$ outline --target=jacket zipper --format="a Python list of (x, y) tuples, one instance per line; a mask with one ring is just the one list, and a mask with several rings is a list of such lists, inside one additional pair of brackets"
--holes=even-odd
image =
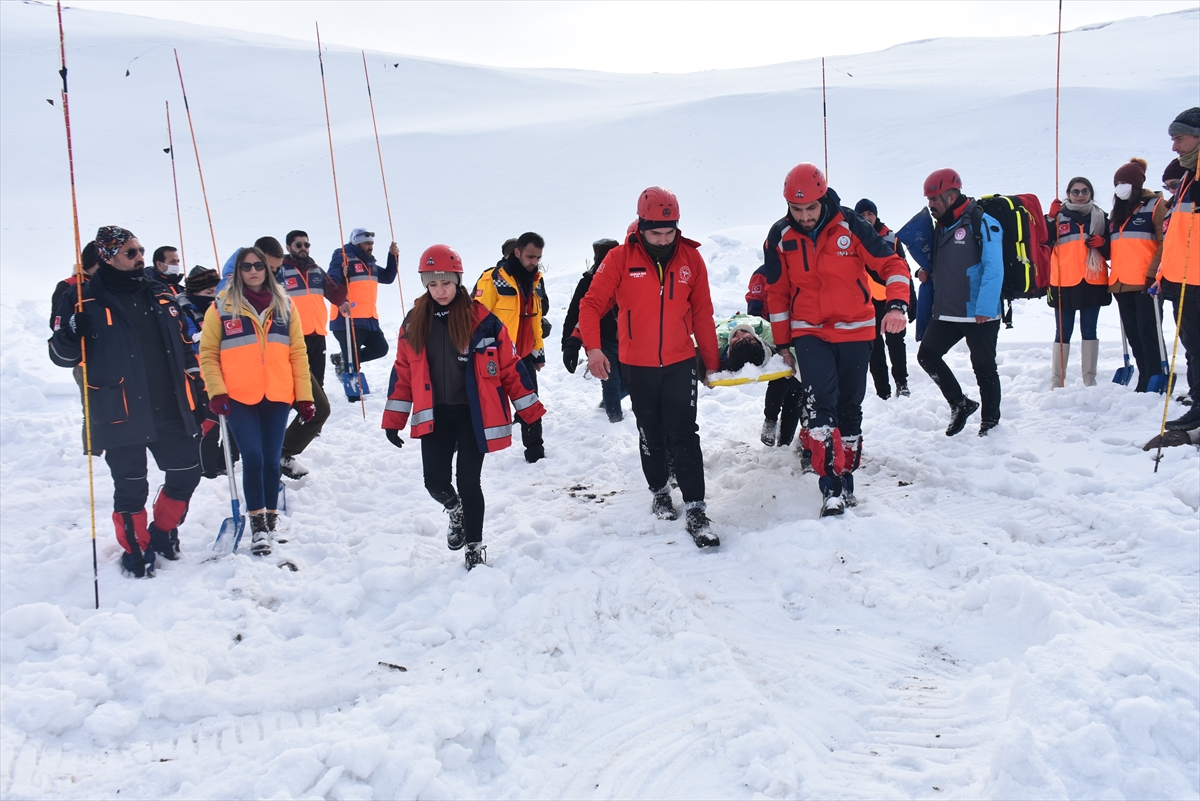
[(662, 283), (664, 274), (662, 265), (656, 261), (656, 265), (658, 273), (660, 277), (660, 309), (658, 355), (659, 361), (659, 367), (663, 366), (662, 352), (663, 346), (664, 322), (665, 312), (665, 288)]

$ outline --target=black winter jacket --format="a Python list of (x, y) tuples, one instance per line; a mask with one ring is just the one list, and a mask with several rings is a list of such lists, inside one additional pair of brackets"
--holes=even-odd
[[(564, 323), (562, 337), (562, 345), (564, 349), (568, 346), (578, 322), (580, 303), (590, 287), (595, 274), (596, 264), (584, 273), (578, 283), (568, 309)], [(600, 336), (602, 343), (610, 344), (615, 348), (618, 344), (618, 309), (615, 305), (600, 319)]]

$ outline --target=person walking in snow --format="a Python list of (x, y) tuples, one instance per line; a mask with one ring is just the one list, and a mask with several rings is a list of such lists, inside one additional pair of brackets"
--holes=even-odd
[[(474, 298), (502, 321), (537, 391), (537, 374), (545, 365), (544, 337), (542, 324), (548, 305), (544, 283), (539, 267), (545, 244), (541, 236), (533, 232), (526, 232), (519, 237), (509, 257), (483, 273), (475, 284)], [(545, 457), (545, 450), (541, 419), (528, 424), (521, 418), (520, 427), (526, 462), (534, 463)]]
[[(378, 285), (395, 283), (397, 276), (398, 245), (394, 242), (390, 244), (385, 267), (380, 268), (373, 254), (375, 233), (356, 227), (351, 233), (350, 241), (332, 252), (327, 275), (336, 288), (345, 288), (346, 299), (334, 308), (330, 326), (342, 351), (331, 358), (339, 376), (361, 370), (361, 364), (386, 356), (388, 352), (388, 343), (379, 323), (377, 308)], [(347, 401), (359, 402), (361, 388), (347, 393)], [(352, 358), (351, 351), (353, 342), (357, 342), (357, 358)], [(351, 320), (353, 335), (347, 330), (347, 319)], [(357, 383), (346, 382), (348, 387), (356, 387)]]
[(660, 187), (650, 187), (639, 195), (637, 230), (606, 255), (579, 307), (579, 328), (588, 358), (588, 370), (600, 380), (608, 379), (615, 366), (602, 349), (601, 320), (615, 304), (619, 308), (618, 333), (622, 383), (628, 388), (639, 433), (641, 464), (653, 498), (651, 510), (659, 519), (674, 520), (679, 515), (671, 499), (668, 459), (670, 449), (676, 478), (683, 497), (687, 530), (699, 548), (719, 546), (720, 542), (706, 514), (703, 459), (696, 422), (698, 382), (720, 366), (706, 264), (698, 252), (699, 244), (682, 236), (678, 230), (679, 204), (673, 192)]
[[(589, 269), (585, 270), (577, 285), (564, 320), (562, 346), (564, 365), (571, 374), (575, 373), (583, 343), (578, 327), (580, 303), (590, 287), (596, 271), (608, 253), (620, 243), (614, 240), (605, 238), (593, 242), (594, 259)], [(621, 422), (624, 418), (620, 401), (629, 394), (622, 383), (619, 361), (619, 346), (617, 328), (618, 308), (615, 306), (601, 318), (600, 327), (601, 348), (613, 366), (608, 377), (601, 382), (602, 392), (602, 403), (611, 424)]]
[(1160, 374), (1160, 350), (1161, 330), (1154, 305), (1159, 301), (1146, 292), (1154, 282), (1161, 256), (1162, 227), (1168, 209), (1161, 194), (1144, 187), (1147, 163), (1143, 158), (1133, 158), (1114, 173), (1114, 201), (1109, 223), (1109, 236), (1111, 264), (1109, 289), (1116, 301), (1123, 330), (1137, 365), (1138, 377), (1134, 391), (1145, 392), (1151, 375)]
[(1175, 317), (1179, 321), (1178, 337), (1185, 350), (1186, 372), (1189, 384), (1190, 407), (1184, 414), (1167, 422), (1167, 430), (1191, 431), (1200, 427), (1200, 212), (1196, 206), (1200, 201), (1200, 183), (1197, 172), (1200, 159), (1200, 107), (1192, 107), (1179, 114), (1167, 129), (1184, 173), (1169, 216), (1166, 221), (1161, 256), (1154, 289), (1162, 298), (1171, 300)]
[[(877, 395), (886, 401), (893, 395), (888, 375), (888, 358), (892, 359), (891, 372), (896, 384), (896, 397), (909, 396), (905, 332), (887, 333), (882, 330), (882, 320), (887, 311), (886, 287), (872, 277), (869, 284), (876, 313), (876, 334), (870, 357), (870, 369)], [(871, 225), (879, 236), (892, 247), (901, 258), (905, 258), (903, 245), (896, 240), (896, 235), (879, 219), (876, 203), (864, 197), (855, 205), (855, 212)], [(915, 288), (910, 277), (909, 284), (908, 316), (911, 323), (915, 318)]]
[[(165, 284), (145, 278), (144, 249), (131, 231), (117, 226), (100, 227), (95, 238), (98, 268), (83, 288), (83, 311), (66, 306), (67, 296), (60, 302), (61, 318), (49, 343), (50, 358), (56, 365), (73, 368), (81, 363), (85, 339), (92, 454), (104, 452), (114, 483), (113, 525), (124, 552), (120, 562), (127, 573), (140, 578), (155, 575), (156, 553), (174, 561), (180, 554), (178, 527), (186, 516), (189, 501), (201, 477), (198, 442), (205, 394), (197, 362), (179, 309)], [(145, 507), (149, 492), (146, 455), (148, 449), (166, 478), (156, 497), (150, 522)]]
[[(424, 250), (417, 269), (427, 292), (415, 301), (400, 330), (381, 426), (390, 442), (398, 448), (404, 445), (399, 433), (411, 422), (411, 436), (420, 439), (425, 488), (450, 516), (446, 542), (451, 551), (466, 547), (465, 562), (468, 571), (485, 562), (486, 554), (482, 541), (485, 504), (480, 479), (484, 455), (511, 445), (511, 405), (521, 419), (532, 424), (545, 414), (529, 371), (518, 356), (505, 325), (462, 286), (463, 265), (458, 253), (446, 245), (434, 245)], [(456, 489), (450, 469), (457, 452)]]
[(886, 288), (888, 310), (883, 319), (884, 332), (904, 331), (909, 294), (907, 265), (861, 216), (844, 207), (819, 168), (811, 163), (801, 163), (788, 172), (782, 188), (788, 211), (771, 228), (764, 244), (764, 263), (768, 285), (767, 305), (776, 348), (789, 366), (798, 366), (801, 385), (810, 397), (811, 411), (808, 427), (800, 430), (801, 445), (809, 452), (823, 498), (821, 516), (842, 514), (847, 505), (855, 505), (854, 473), (862, 457), (862, 405), (875, 326), (875, 312), (868, 286), (871, 271)]
[(930, 174), (924, 182), (924, 192), (934, 224), (930, 260), (932, 271), (918, 270), (918, 281), (931, 281), (934, 290), (932, 315), (917, 352), (918, 363), (931, 377), (951, 407), (951, 419), (945, 434), (952, 437), (962, 431), (969, 417), (980, 409), (980, 403), (966, 396), (953, 372), (944, 361), (944, 355), (960, 341), (966, 340), (983, 408), (979, 436), (984, 436), (1000, 422), (1001, 388), (995, 359), (1001, 314), (1001, 290), (1004, 272), (1001, 225), (981, 209), (975, 200), (962, 194), (962, 179), (956, 171), (945, 167)]
[(1081, 334), (1081, 374), (1085, 386), (1095, 386), (1099, 348), (1097, 325), (1100, 308), (1112, 304), (1107, 260), (1109, 255), (1107, 214), (1094, 203), (1094, 187), (1086, 177), (1073, 177), (1068, 183), (1065, 201), (1057, 199), (1050, 206), (1048, 217), (1048, 242), (1052, 247), (1050, 285), (1046, 300), (1055, 311), (1056, 327), (1052, 358), (1051, 389), (1063, 387), (1076, 315), (1078, 311)]
[[(196, 264), (189, 272), (184, 282), (184, 292), (177, 296), (176, 301), (186, 316), (193, 349), (199, 356), (201, 334), (205, 314), (215, 299), (219, 275), (217, 271)], [(210, 410), (201, 424), (202, 434), (200, 445), (200, 454), (202, 477), (212, 479), (226, 474), (227, 467), (221, 441), (217, 415)], [(231, 440), (230, 445), (234, 460), (238, 459), (236, 444)]]
[(239, 250), (230, 282), (207, 311), (201, 337), (200, 364), (210, 395), (210, 410), (228, 419), (228, 429), (238, 445), (243, 465), (243, 486), (252, 532), (251, 552), (256, 555), (269, 555), (278, 517), (279, 461), (289, 412), (294, 403), (303, 421), (310, 421), (315, 414), (302, 324), (294, 304), (274, 278), (262, 249), (251, 247)]

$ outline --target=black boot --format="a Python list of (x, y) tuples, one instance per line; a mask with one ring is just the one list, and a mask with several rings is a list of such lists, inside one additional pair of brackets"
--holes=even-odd
[(857, 506), (857, 499), (854, 493), (854, 478), (853, 473), (848, 472), (841, 475), (842, 491), (842, 497), (846, 508)]
[(842, 515), (845, 508), (845, 501), (842, 495), (842, 484), (839, 476), (822, 476), (819, 480), (819, 486), (822, 492), (823, 499), (820, 517)]
[(469, 571), (482, 564), (486, 564), (486, 547), (479, 543), (467, 543), (465, 553), (465, 564), (468, 571)]
[(464, 547), (465, 541), (465, 536), (463, 516), (463, 508), (460, 500), (456, 500), (453, 506), (445, 506), (444, 511), (448, 514), (449, 522), (447, 534), (447, 545), (450, 550), (456, 551)]
[(659, 491), (653, 493), (652, 512), (659, 520), (675, 520), (678, 516), (678, 512), (674, 506), (671, 497), (669, 486)]
[(1200, 428), (1200, 405), (1192, 404), (1183, 415), (1166, 423), (1166, 430), (1172, 430), (1189, 431), (1193, 429)]
[(345, 372), (342, 357), (340, 353), (334, 353), (329, 357), (335, 369), (336, 374), (340, 377)]
[(769, 418), (765, 418), (760, 433), (760, 441), (765, 445), (769, 447), (774, 447), (776, 443), (779, 429), (778, 421)]
[(271, 554), (271, 545), (270, 532), (265, 511), (250, 515), (250, 522), (252, 534), (251, 553), (257, 556), (263, 556)]
[(983, 437), (987, 436), (991, 430), (998, 426), (999, 421), (987, 420), (986, 419), (981, 421), (980, 430), (979, 428), (978, 436)]
[(711, 523), (706, 514), (706, 505), (702, 500), (685, 504), (686, 528), (698, 548), (716, 547), (720, 545), (720, 540), (711, 530)]
[(176, 528), (165, 533), (152, 522), (148, 525), (148, 531), (150, 535), (150, 549), (167, 559), (173, 561), (179, 559), (180, 553), (180, 544)]
[(911, 393), (907, 384), (908, 383), (898, 383), (896, 393), (897, 397), (909, 397)]
[(969, 398), (964, 397), (962, 401), (951, 407), (952, 413), (951, 419), (948, 427), (946, 430), (946, 436), (953, 436), (961, 432), (964, 428), (969, 417), (979, 409), (979, 403)]

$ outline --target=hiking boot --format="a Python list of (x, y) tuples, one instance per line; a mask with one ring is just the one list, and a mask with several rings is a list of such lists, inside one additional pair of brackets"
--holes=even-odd
[(879, 398), (883, 400), (887, 400), (891, 398), (891, 389), (889, 385), (886, 389), (877, 389), (877, 394)]
[(760, 441), (765, 445), (769, 447), (774, 447), (777, 441), (779, 424), (778, 426), (778, 420), (767, 418), (764, 421), (760, 434)]
[(906, 383), (897, 385), (896, 395), (899, 397), (909, 397), (911, 393), (907, 384)]
[(1168, 430), (1174, 430), (1189, 431), (1193, 429), (1200, 428), (1200, 406), (1193, 404), (1183, 415), (1175, 419), (1168, 421), (1164, 427)]
[(659, 520), (675, 520), (678, 516), (678, 510), (674, 507), (669, 490), (654, 493), (652, 503), (652, 512)]
[(986, 437), (990, 431), (998, 426), (999, 422), (998, 420), (994, 421), (986, 420), (982, 420), (978, 434), (979, 437)]
[(342, 357), (340, 353), (334, 353), (329, 357), (335, 369), (336, 374), (339, 376), (345, 372)]
[(465, 561), (466, 569), (469, 571), (480, 565), (486, 564), (486, 547), (479, 543), (467, 543), (465, 551)]
[(180, 556), (180, 544), (177, 529), (164, 532), (151, 522), (147, 529), (150, 535), (149, 545), (151, 550), (172, 561), (178, 560)]
[(444, 511), (448, 514), (449, 522), (447, 533), (447, 545), (450, 550), (456, 551), (462, 548), (465, 543), (463, 511), (461, 499), (453, 507), (445, 507)]
[(698, 548), (716, 547), (720, 545), (720, 540), (711, 530), (711, 522), (706, 515), (704, 502), (697, 502), (693, 504), (688, 504), (685, 513), (687, 530)]
[(613, 424), (618, 423), (623, 421), (624, 416), (622, 412), (618, 411), (618, 412), (609, 414), (607, 415), (609, 422)]
[(962, 401), (951, 407), (952, 411), (951, 420), (945, 432), (946, 436), (953, 436), (961, 432), (964, 428), (969, 417), (979, 409), (979, 403), (969, 398), (964, 397)]
[(841, 476), (842, 486), (842, 491), (841, 496), (843, 500), (845, 509), (857, 506), (858, 501), (854, 493), (854, 478), (852, 473), (846, 473)]
[(271, 546), (270, 531), (266, 512), (249, 515), (252, 534), (251, 553), (257, 556), (263, 556), (271, 554)]
[(298, 480), (303, 478), (309, 474), (310, 470), (306, 467), (293, 456), (283, 456), (280, 461), (280, 470), (283, 476), (293, 480)]
[(845, 500), (841, 493), (843, 488), (841, 478), (837, 476), (822, 476), (819, 480), (819, 486), (822, 492), (823, 499), (820, 517), (842, 515), (845, 509)]
[(797, 446), (797, 451), (800, 457), (801, 474), (810, 474), (815, 472), (812, 466), (812, 453), (810, 449), (805, 449), (798, 441)]
[(127, 552), (122, 553), (121, 562), (122, 571), (127, 575), (137, 578), (154, 578), (156, 571), (156, 559), (154, 550), (148, 550), (139, 555)]
[(1189, 395), (1184, 394), (1177, 397), (1176, 402), (1182, 405), (1187, 406), (1193, 406), (1193, 401)]

